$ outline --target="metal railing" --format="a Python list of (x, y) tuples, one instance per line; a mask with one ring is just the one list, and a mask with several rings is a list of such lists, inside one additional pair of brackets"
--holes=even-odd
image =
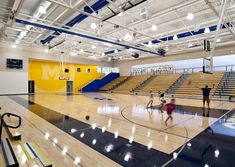
[[(144, 75), (152, 75), (167, 74), (171, 74), (180, 73), (187, 74), (191, 74), (195, 72), (201, 72), (203, 71), (203, 67), (184, 68), (173, 69), (168, 71), (167, 70), (163, 70), (155, 71), (151, 69), (154, 67), (147, 67), (145, 68), (141, 68), (137, 71), (133, 71), (131, 72), (131, 76)], [(213, 71), (218, 72), (231, 72), (235, 71), (235, 65), (222, 65), (218, 66), (215, 66), (213, 67)]]
[[(0, 132), (0, 138), (1, 140), (2, 132), (2, 128), (3, 126), (6, 127), (15, 129), (21, 126), (21, 117), (15, 114), (9, 113), (4, 113), (1, 117)], [(13, 126), (5, 124), (4, 119), (5, 116), (9, 116), (7, 117), (13, 116), (18, 118), (19, 120), (19, 122), (17, 126)]]

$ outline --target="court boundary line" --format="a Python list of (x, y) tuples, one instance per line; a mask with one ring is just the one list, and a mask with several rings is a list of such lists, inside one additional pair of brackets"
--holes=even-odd
[[(224, 116), (228, 114), (234, 110), (235, 110), (235, 108), (234, 108), (230, 110), (224, 114), (220, 117), (219, 117), (217, 121), (216, 119), (216, 122), (223, 118)], [(188, 141), (187, 140), (183, 146), (182, 144), (182, 146), (178, 153), (176, 154), (180, 154), (183, 150), (185, 147), (187, 142), (189, 141), (191, 140), (188, 140)], [(169, 164), (174, 160), (174, 157), (172, 158), (166, 163), (161, 167), (165, 167)], [(188, 134), (188, 131), (186, 127), (184, 125), (184, 127)], [(214, 124), (215, 122), (214, 123), (210, 125), (210, 126)]]
[[(129, 105), (125, 107), (121, 110), (121, 114), (124, 119), (134, 124), (147, 128), (158, 131), (160, 132), (158, 133), (163, 132), (164, 132), (168, 134), (171, 134), (177, 136), (182, 137), (184, 136), (174, 134), (172, 133), (166, 132), (165, 131), (174, 127), (181, 124), (182, 123), (186, 122), (194, 118), (192, 117), (187, 119), (183, 121), (177, 123), (164, 129), (160, 129), (154, 128), (140, 124), (133, 121), (124, 116), (123, 111), (132, 106), (130, 105)], [(227, 112), (222, 115), (218, 118), (214, 118), (218, 120), (215, 121), (217, 121), (223, 117), (234, 109), (235, 109), (235, 108), (231, 108), (233, 109), (222, 109), (224, 110), (228, 110)], [(222, 100), (222, 104), (220, 104), (217, 106), (215, 107), (219, 107), (214, 109), (220, 109), (222, 108), (218, 108), (221, 106), (227, 103), (223, 101)], [(195, 107), (197, 106), (193, 106), (191, 107)], [(190, 137), (189, 139), (191, 139)]]
[[(154, 128), (140, 124), (133, 121), (127, 118), (123, 113), (126, 109), (130, 107), (130, 105), (126, 107), (125, 107), (121, 110), (121, 114), (123, 118), (129, 122), (130, 122), (139, 126), (149, 129), (157, 131), (160, 133), (162, 132), (165, 133), (173, 135), (184, 138), (186, 138), (187, 137), (186, 136), (179, 135), (168, 132), (165, 132), (165, 130), (167, 130), (171, 128), (172, 126), (169, 127), (165, 129), (162, 129)], [(188, 121), (188, 119), (183, 121), (186, 121), (184, 122)], [(191, 139), (192, 138), (188, 138), (188, 136), (187, 139)], [(191, 119), (194, 117), (189, 118)], [(176, 125), (180, 124), (178, 123), (179, 124), (174, 124)]]
[[(181, 149), (177, 152), (174, 151), (170, 154), (174, 153), (173, 152), (177, 154), (176, 158), (177, 158), (179, 154), (183, 151), (187, 144), (187, 142), (188, 142), (192, 139), (194, 138), (189, 138), (188, 135), (188, 130), (186, 126), (185, 125), (181, 125), (184, 127), (186, 134), (186, 136), (182, 138), (185, 138), (185, 141), (183, 145), (178, 148), (179, 149)], [(155, 131), (155, 128), (153, 128), (146, 126), (136, 123), (135, 122), (130, 120), (124, 116), (123, 111), (124, 111), (132, 105), (128, 105), (130, 106), (125, 107), (121, 110), (121, 114), (125, 120), (126, 119), (128, 121), (140, 126), (144, 127), (148, 127), (148, 128), (153, 130), (154, 129)], [(216, 122), (223, 118), (223, 117), (233, 111), (235, 108), (232, 109), (228, 111), (217, 119), (214, 123), (207, 127), (207, 128), (214, 124)], [(172, 158), (161, 166), (161, 167), (165, 167), (171, 163), (171, 162), (175, 160), (175, 159), (173, 156)], [(164, 129), (163, 131), (159, 131), (159, 133), (163, 132), (169, 134), (177, 136), (181, 136), (180, 135), (176, 135), (168, 132), (164, 132)], [(189, 120), (193, 118), (191, 118), (186, 120), (180, 123), (185, 122)], [(177, 125), (179, 124), (175, 124), (173, 127)], [(171, 126), (170, 128), (172, 128)], [(167, 129), (169, 129), (168, 127)]]

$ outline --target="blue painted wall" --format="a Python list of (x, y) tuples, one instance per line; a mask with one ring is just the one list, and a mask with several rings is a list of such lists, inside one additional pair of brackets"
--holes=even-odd
[(84, 92), (95, 92), (97, 91), (102, 87), (112, 81), (120, 76), (120, 73), (111, 73), (107, 75), (106, 76), (99, 80), (94, 80), (94, 81), (90, 83), (81, 90)]

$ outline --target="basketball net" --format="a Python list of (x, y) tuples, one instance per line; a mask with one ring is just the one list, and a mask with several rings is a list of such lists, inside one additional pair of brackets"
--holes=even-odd
[(59, 79), (60, 80), (69, 80), (69, 78), (65, 72), (64, 61), (64, 57), (62, 52), (59, 59), (59, 61), (61, 68), (62, 74), (60, 74)]

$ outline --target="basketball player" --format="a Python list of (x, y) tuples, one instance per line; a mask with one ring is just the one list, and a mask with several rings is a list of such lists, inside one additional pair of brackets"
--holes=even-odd
[(151, 90), (150, 92), (149, 101), (146, 107), (147, 108), (152, 108), (153, 100), (154, 100), (154, 96)]
[[(209, 86), (207, 85), (206, 84), (204, 88), (201, 88), (203, 96), (203, 111), (205, 108), (205, 102), (207, 102), (208, 110), (210, 110), (210, 94), (211, 88), (207, 87)], [(213, 87), (214, 89), (214, 84)]]
[(165, 105), (166, 107), (166, 111), (168, 116), (166, 120), (165, 119), (165, 124), (167, 127), (167, 123), (169, 119), (173, 120), (172, 114), (175, 109), (175, 100), (173, 97), (170, 102)]
[(164, 105), (166, 102), (166, 100), (164, 98), (164, 94), (163, 92), (160, 96), (159, 101), (160, 99), (159, 111), (160, 109), (161, 113), (163, 113), (163, 109)]

